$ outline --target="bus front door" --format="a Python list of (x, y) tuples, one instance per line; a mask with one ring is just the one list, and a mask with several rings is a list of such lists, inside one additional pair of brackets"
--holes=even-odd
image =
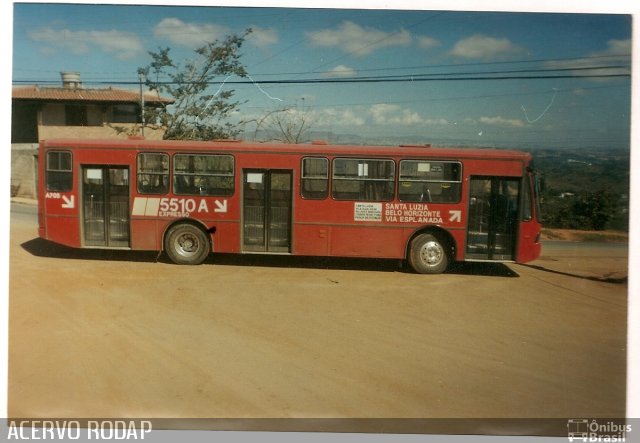
[(83, 234), (84, 246), (119, 247), (128, 247), (130, 238), (129, 227), (129, 167), (113, 166), (96, 166), (92, 165), (82, 167), (82, 200)]
[(516, 178), (490, 177), (470, 177), (468, 229), (466, 252), (466, 259), (507, 261), (514, 260), (516, 243), (519, 211), (518, 207), (520, 184), (521, 180)]
[(291, 249), (292, 191), (292, 171), (286, 170), (243, 170), (243, 229), (242, 244), (244, 252), (260, 252), (289, 253)]

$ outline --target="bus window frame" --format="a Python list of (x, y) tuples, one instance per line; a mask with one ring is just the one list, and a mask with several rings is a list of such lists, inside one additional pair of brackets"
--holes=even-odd
[[(463, 168), (463, 162), (459, 160), (436, 160), (426, 159), (404, 158), (406, 159), (401, 159), (398, 165), (398, 174), (397, 178), (398, 188), (397, 197), (398, 195), (398, 201), (411, 203), (416, 202), (425, 202), (425, 199), (414, 200), (401, 197), (402, 183), (444, 184), (450, 184), (456, 186), (454, 197), (451, 201), (434, 201), (429, 198), (426, 202), (434, 204), (457, 204), (461, 202), (462, 196)], [(408, 162), (438, 164), (454, 164), (458, 165), (458, 180), (451, 180), (409, 179), (402, 179), (402, 164)]]
[[(387, 202), (395, 200), (396, 195), (397, 173), (397, 162), (392, 158), (360, 157), (335, 157), (332, 161), (331, 186), (331, 196), (333, 200), (340, 201)], [(359, 196), (356, 198), (346, 197), (348, 198), (336, 197), (336, 182), (342, 181), (361, 182), (367, 183), (367, 182), (391, 184), (392, 188), (387, 198), (368, 198), (362, 196), (362, 189), (359, 190)], [(360, 162), (390, 162), (393, 167), (391, 168), (392, 174), (391, 178), (361, 178), (365, 175), (360, 175)], [(342, 160), (358, 162), (358, 176), (342, 177), (336, 176), (336, 168), (337, 162)]]
[[(74, 171), (73, 164), (73, 152), (69, 150), (60, 149), (62, 150), (51, 150), (47, 151), (45, 160), (46, 164), (45, 171), (45, 182), (46, 190), (52, 192), (70, 192), (73, 188), (73, 175)], [(50, 166), (50, 154), (69, 154), (69, 169), (52, 169)], [(51, 178), (51, 172), (60, 176), (64, 175), (64, 186), (60, 186), (52, 187), (51, 185), (53, 181), (60, 183), (61, 179), (53, 180)], [(58, 165), (60, 162), (58, 158)]]
[[(235, 193), (236, 162), (235, 158), (232, 154), (212, 153), (174, 153), (172, 157), (171, 179), (173, 195), (188, 196), (226, 197), (232, 197)], [(176, 171), (177, 157), (206, 157), (231, 158), (231, 173), (215, 173), (193, 172), (188, 172)], [(177, 192), (176, 187), (176, 180), (181, 177), (193, 177), (195, 182), (195, 177), (220, 177), (231, 178), (230, 182), (231, 186), (225, 193), (214, 193), (202, 192), (201, 186), (198, 192)], [(214, 189), (224, 189), (222, 188), (211, 188)]]
[[(305, 156), (301, 158), (300, 169), (300, 198), (307, 200), (326, 200), (330, 193), (330, 178), (331, 162), (328, 157), (314, 156)], [(305, 160), (310, 160), (324, 160), (326, 167), (326, 172), (325, 177), (309, 177), (305, 176)], [(325, 184), (324, 196), (305, 196), (305, 190), (304, 186), (305, 180), (318, 181), (323, 180)]]
[[(138, 152), (136, 159), (136, 189), (139, 194), (144, 195), (167, 195), (170, 190), (169, 181), (170, 183), (171, 161), (171, 156), (169, 153), (160, 151), (153, 151), (149, 152)], [(144, 155), (161, 155), (166, 157), (167, 161), (167, 165), (166, 172), (141, 172), (140, 163), (140, 157)], [(140, 176), (143, 175), (160, 176), (160, 180), (163, 184), (162, 188), (156, 186), (160, 189), (156, 192), (143, 190), (141, 188)], [(162, 179), (166, 177), (166, 182)]]

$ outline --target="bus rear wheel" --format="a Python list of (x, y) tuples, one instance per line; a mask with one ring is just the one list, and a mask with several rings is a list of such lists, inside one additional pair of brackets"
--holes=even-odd
[(171, 261), (177, 264), (194, 265), (201, 264), (207, 257), (211, 251), (211, 247), (210, 242), (205, 232), (201, 229), (194, 225), (186, 223), (181, 223), (170, 228), (165, 237), (165, 249)]
[(438, 236), (430, 233), (423, 233), (414, 238), (411, 242), (408, 259), (411, 266), (416, 272), (424, 274), (436, 274), (444, 272), (447, 268), (449, 264), (449, 255), (447, 247), (447, 243), (442, 241)]

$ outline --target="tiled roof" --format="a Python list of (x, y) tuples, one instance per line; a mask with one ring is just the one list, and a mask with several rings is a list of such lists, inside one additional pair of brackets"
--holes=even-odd
[[(99, 102), (136, 103), (140, 102), (140, 93), (135, 91), (109, 88), (102, 89), (67, 88), (57, 87), (41, 87), (35, 86), (26, 86), (14, 87), (12, 91), (12, 98), (19, 100), (52, 101), (76, 101)], [(155, 93), (145, 92), (145, 104), (172, 104), (174, 100), (162, 97), (160, 97)]]

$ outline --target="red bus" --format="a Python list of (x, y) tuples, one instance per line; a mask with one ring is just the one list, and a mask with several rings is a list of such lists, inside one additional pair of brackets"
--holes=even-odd
[(332, 146), (320, 141), (305, 145), (264, 144), (230, 141), (72, 140), (48, 140), (40, 143), (39, 192), (39, 237), (75, 248), (103, 248), (165, 251), (171, 261), (180, 264), (201, 264), (211, 252), (386, 258), (406, 260), (418, 273), (441, 273), (454, 261), (493, 261), (522, 263), (537, 259), (541, 250), (535, 173), (530, 154), (511, 150), (432, 148), (428, 145), (389, 147), (363, 146)]

